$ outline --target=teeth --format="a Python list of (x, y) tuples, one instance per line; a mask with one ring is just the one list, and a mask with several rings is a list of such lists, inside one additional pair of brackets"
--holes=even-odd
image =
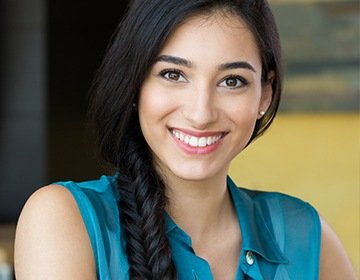
[(214, 144), (218, 141), (223, 137), (223, 134), (214, 136), (204, 137), (198, 137), (186, 135), (179, 131), (172, 130), (172, 134), (179, 140), (193, 147), (203, 147), (208, 146)]
[(191, 137), (190, 140), (189, 145), (195, 147), (199, 146), (198, 145), (198, 138), (194, 137)]
[(207, 139), (205, 137), (201, 137), (198, 142), (198, 146), (201, 147), (205, 147), (207, 144)]

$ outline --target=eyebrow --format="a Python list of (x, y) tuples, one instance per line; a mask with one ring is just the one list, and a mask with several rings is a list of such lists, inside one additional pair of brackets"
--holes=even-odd
[(160, 56), (156, 58), (155, 63), (160, 62), (160, 61), (172, 63), (178, 65), (184, 66), (190, 68), (192, 67), (192, 62), (190, 61), (179, 57), (166, 55), (160, 55)]
[[(183, 66), (190, 68), (193, 66), (193, 63), (189, 60), (182, 58), (174, 56), (164, 55), (160, 55), (160, 56), (156, 58), (155, 63), (159, 62), (161, 61)], [(220, 65), (219, 68), (221, 70), (227, 70), (243, 68), (248, 69), (256, 73), (256, 71), (254, 67), (250, 64), (244, 61), (237, 61), (235, 62), (225, 63)]]
[(221, 64), (219, 68), (221, 70), (226, 70), (242, 68), (248, 69), (256, 73), (256, 71), (254, 67), (250, 64), (244, 61), (236, 61), (238, 62), (233, 62), (229, 63)]

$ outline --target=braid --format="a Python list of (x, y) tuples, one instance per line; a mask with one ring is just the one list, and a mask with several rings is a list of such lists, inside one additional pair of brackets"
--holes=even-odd
[(129, 145), (126, 156), (123, 160), (126, 165), (126, 170), (121, 171), (118, 180), (118, 187), (120, 195), (120, 209), (121, 221), (125, 231), (125, 236), (127, 243), (127, 254), (130, 266), (130, 276), (132, 280), (143, 279), (166, 279), (170, 280), (175, 279), (175, 269), (172, 259), (170, 246), (165, 233), (165, 225), (164, 214), (166, 201), (165, 192), (165, 187), (162, 181), (154, 170), (149, 152), (145, 149), (146, 144), (142, 143), (137, 145), (128, 141)]

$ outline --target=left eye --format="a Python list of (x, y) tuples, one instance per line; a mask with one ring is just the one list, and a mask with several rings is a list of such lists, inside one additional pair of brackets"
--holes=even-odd
[(229, 88), (233, 89), (241, 87), (248, 85), (247, 84), (246, 80), (245, 80), (240, 77), (227, 77), (229, 78), (225, 78), (219, 85), (220, 86)]
[(177, 82), (186, 82), (186, 80), (184, 76), (180, 71), (174, 70), (165, 70), (160, 73), (161, 76), (170, 81)]

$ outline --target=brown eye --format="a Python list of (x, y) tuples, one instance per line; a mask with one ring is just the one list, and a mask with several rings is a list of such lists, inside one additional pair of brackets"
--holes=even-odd
[(219, 86), (224, 87), (231, 89), (235, 89), (243, 87), (247, 85), (248, 85), (248, 83), (245, 79), (240, 76), (231, 76), (224, 79), (220, 82)]
[(225, 82), (228, 87), (236, 87), (238, 83), (237, 79), (233, 78), (228, 78), (230, 79), (226, 79)]
[(168, 78), (172, 80), (177, 81), (181, 78), (180, 77), (179, 73), (173, 72), (171, 72), (168, 74)]
[(172, 82), (185, 82), (187, 81), (182, 72), (181, 72), (177, 70), (164, 70), (160, 72), (160, 75), (167, 80), (171, 81)]

